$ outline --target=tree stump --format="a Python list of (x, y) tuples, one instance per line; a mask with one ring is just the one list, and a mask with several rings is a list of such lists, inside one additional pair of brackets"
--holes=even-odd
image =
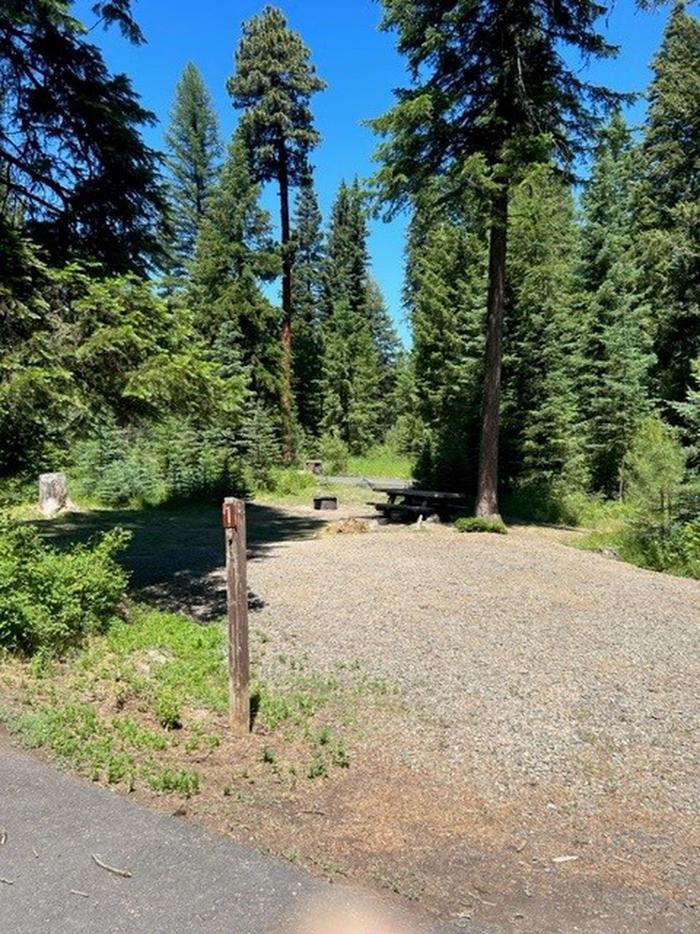
[(68, 488), (66, 475), (62, 473), (47, 473), (39, 475), (39, 505), (44, 515), (51, 516), (67, 506), (68, 499)]

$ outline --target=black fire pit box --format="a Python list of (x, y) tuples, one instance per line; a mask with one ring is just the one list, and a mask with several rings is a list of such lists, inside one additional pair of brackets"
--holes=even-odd
[(338, 506), (337, 496), (319, 496), (314, 498), (313, 502), (314, 504), (314, 509), (319, 510), (336, 510)]

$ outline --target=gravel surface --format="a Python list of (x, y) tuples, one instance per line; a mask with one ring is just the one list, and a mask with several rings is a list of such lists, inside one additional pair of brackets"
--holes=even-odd
[[(696, 934), (700, 929), (700, 637), (700, 582), (651, 573), (562, 543), (573, 533), (516, 526), (506, 535), (460, 535), (452, 528), (425, 524), (421, 529), (379, 525), (363, 506), (361, 488), (330, 513), (270, 503), (248, 506), (249, 570), (254, 648), (271, 682), (330, 673), (340, 689), (329, 688), (328, 727), (348, 748), (350, 767), (334, 770), (327, 780), (302, 781), (291, 795), (284, 782), (253, 785), (246, 795), (239, 832), (318, 871), (385, 888), (473, 931), (473, 923), (497, 925), (519, 934)], [(218, 509), (108, 515), (135, 532), (128, 559), (137, 593), (205, 620), (219, 618), (225, 609)], [(227, 798), (202, 794), (191, 800), (192, 818), (229, 832)], [(70, 517), (57, 532), (94, 532), (95, 517)]]
[[(518, 931), (700, 931), (700, 582), (653, 573), (563, 544), (563, 532), (522, 527), (501, 535), (461, 535), (446, 526), (415, 528), (377, 528), (366, 534), (331, 535), (274, 546), (248, 569), (252, 588), (265, 605), (258, 620), (291, 655), (308, 658), (309, 669), (339, 674), (349, 667), (395, 687), (398, 694), (371, 722), (364, 722), (365, 804), (361, 785), (348, 808), (366, 812), (366, 827), (388, 828), (405, 845), (395, 856), (444, 910), (459, 913), (466, 878), (488, 878), (486, 898), (467, 889), (481, 917), (504, 920), (500, 905), (520, 905)], [(567, 911), (573, 925), (557, 926), (555, 906)]]
[[(314, 667), (329, 671), (356, 659), (364, 671), (398, 685), (406, 705), (405, 751), (451, 776), (464, 769), (489, 796), (506, 797), (516, 787), (549, 777), (583, 792), (583, 806), (610, 782), (610, 768), (632, 777), (643, 805), (696, 810), (700, 806), (698, 728), (700, 721), (700, 583), (649, 572), (565, 546), (546, 533), (514, 529), (509, 535), (463, 535), (435, 527), (325, 537), (278, 547), (268, 559), (250, 564), (251, 587), (266, 604), (262, 614), (280, 635), (293, 641)], [(603, 775), (585, 767), (588, 759), (603, 753), (609, 767)]]

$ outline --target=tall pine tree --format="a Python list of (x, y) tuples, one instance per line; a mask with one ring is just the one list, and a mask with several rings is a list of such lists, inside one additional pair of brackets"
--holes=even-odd
[(292, 294), (292, 258), (289, 188), (300, 185), (309, 173), (308, 156), (321, 139), (314, 127), (310, 103), (311, 96), (326, 87), (310, 61), (310, 53), (299, 34), (290, 29), (283, 13), (278, 8), (267, 6), (261, 15), (252, 17), (243, 27), (243, 35), (235, 56), (235, 71), (227, 85), (235, 107), (242, 110), (241, 127), (248, 139), (253, 157), (254, 177), (261, 182), (275, 180), (279, 186), (282, 253), (282, 353), (281, 398), (284, 455), (288, 461), (293, 457), (292, 338), (293, 315)]
[(379, 402), (380, 406), (379, 427), (382, 434), (388, 431), (396, 416), (394, 405), (394, 396), (397, 384), (398, 364), (401, 346), (397, 333), (380, 287), (376, 280), (370, 276), (367, 284), (366, 305), (366, 313), (379, 361), (380, 374), (379, 385)]
[(689, 465), (696, 473), (696, 480), (700, 473), (700, 357), (691, 363), (691, 379), (685, 401), (673, 405), (676, 414), (680, 417), (684, 435), (688, 446)]
[(350, 186), (341, 182), (332, 210), (323, 277), (322, 339), (323, 343), (322, 402), (324, 431), (337, 432), (355, 453), (365, 450), (379, 438), (381, 430), (382, 362), (375, 337), (375, 323), (370, 303), (369, 257), (367, 247), (367, 216), (360, 184), (356, 181)]
[(591, 107), (612, 102), (615, 96), (582, 80), (579, 71), (564, 58), (565, 48), (591, 57), (610, 55), (614, 51), (594, 28), (604, 7), (594, 0), (486, 0), (435, 2), (431, 0), (384, 0), (384, 28), (397, 30), (399, 51), (406, 55), (414, 85), (398, 92), (396, 105), (372, 125), (387, 138), (377, 153), (384, 164), (377, 177), (383, 196), (395, 206), (404, 204), (438, 175), (447, 181), (445, 197), (458, 201), (466, 187), (481, 184), (490, 199), (490, 257), (487, 297), (487, 325), (477, 514), (498, 514), (498, 455), (509, 189), (525, 165), (550, 159), (552, 152), (567, 165), (593, 124)]
[(394, 451), (416, 459), (424, 447), (425, 428), (421, 415), (421, 401), (418, 394), (415, 371), (416, 357), (415, 351), (401, 348), (396, 359), (394, 389), (391, 403), (392, 421), (386, 440)]
[(639, 152), (621, 114), (616, 112), (609, 125), (599, 135), (591, 174), (582, 198), (583, 218), (580, 278), (583, 293), (582, 314), (587, 334), (584, 349), (586, 362), (582, 390), (582, 407), (586, 423), (588, 458), (593, 488), (610, 495), (618, 491), (623, 458), (640, 423), (650, 410), (649, 390), (650, 370), (653, 360), (649, 311), (643, 295), (644, 272), (635, 248), (634, 200)]
[[(105, 272), (143, 271), (160, 258), (162, 237), (160, 232), (164, 203), (157, 154), (143, 143), (141, 127), (155, 124), (155, 116), (143, 108), (126, 75), (110, 73), (99, 48), (88, 41), (86, 28), (74, 17), (66, 0), (14, 0), (0, 4), (0, 168), (9, 202), (22, 213), (24, 233), (40, 244), (55, 265), (75, 258), (96, 260)], [(91, 6), (104, 25), (116, 24), (130, 41), (140, 43), (144, 38), (130, 14), (130, 0), (105, 0)], [(12, 227), (0, 213), (0, 275), (22, 257)]]
[(167, 150), (167, 163), (170, 173), (169, 197), (173, 231), (172, 252), (173, 274), (182, 276), (193, 257), (198, 233), (205, 212), (207, 199), (216, 178), (216, 161), (221, 149), (217, 119), (208, 90), (196, 65), (190, 62), (185, 67), (176, 87), (175, 100), (171, 115), (171, 121), (165, 135)]
[(582, 332), (575, 310), (576, 265), (578, 241), (572, 192), (549, 165), (532, 166), (522, 181), (513, 188), (510, 207), (511, 243), (505, 341), (504, 391), (505, 455), (511, 482), (557, 501), (560, 494), (584, 488), (586, 480), (583, 435), (576, 388), (581, 364)]
[(410, 317), (413, 340), (413, 367), (418, 410), (424, 427), (422, 450), (414, 472), (417, 480), (430, 486), (452, 490), (473, 489), (476, 483), (480, 389), (483, 374), (484, 328), (483, 292), (486, 272), (486, 251), (482, 221), (478, 207), (466, 196), (460, 209), (447, 212), (436, 197), (426, 192), (417, 202), (409, 230), (407, 252), (405, 301)]
[(217, 184), (211, 193), (198, 238), (195, 259), (192, 265), (192, 298), (198, 328), (209, 344), (215, 358), (228, 367), (243, 366), (248, 374), (251, 387), (258, 397), (269, 406), (276, 405), (279, 391), (279, 313), (263, 294), (259, 285), (273, 280), (279, 274), (279, 258), (272, 239), (269, 215), (259, 206), (259, 188), (252, 177), (249, 152), (242, 133), (236, 130)]
[(352, 453), (363, 453), (379, 439), (381, 376), (379, 357), (368, 321), (353, 308), (346, 297), (339, 297), (333, 304), (322, 328), (323, 352), (322, 383), (323, 428), (326, 434), (337, 435), (345, 442)]
[(332, 208), (323, 277), (323, 303), (327, 313), (335, 302), (343, 298), (354, 311), (364, 312), (367, 302), (369, 282), (369, 267), (367, 214), (359, 182), (356, 178), (350, 186), (342, 179)]
[(638, 206), (641, 252), (649, 288), (648, 294), (656, 325), (655, 351), (657, 356), (656, 379), (658, 393), (663, 400), (677, 402), (684, 399), (689, 381), (691, 362), (700, 355), (700, 87), (700, 21), (691, 15), (683, 2), (677, 2), (670, 16), (661, 48), (653, 63), (654, 76), (649, 92), (649, 107), (642, 149), (645, 165), (645, 186)]
[(294, 397), (298, 422), (305, 432), (312, 435), (318, 433), (321, 405), (320, 394), (321, 360), (320, 326), (322, 297), (322, 278), (324, 255), (324, 245), (322, 229), (322, 218), (311, 176), (307, 176), (300, 188), (296, 203), (293, 237), (294, 258), (292, 281), (292, 302), (295, 318), (295, 329), (293, 349), (293, 379)]

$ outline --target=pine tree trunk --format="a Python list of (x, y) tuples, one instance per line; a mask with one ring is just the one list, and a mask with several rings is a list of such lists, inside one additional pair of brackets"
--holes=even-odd
[(490, 236), (488, 297), (487, 302), (487, 328), (481, 435), (476, 512), (477, 516), (498, 517), (498, 474), (502, 349), (504, 310), (508, 213), (508, 190), (505, 184), (494, 197)]
[(289, 463), (293, 460), (294, 454), (292, 412), (292, 292), (291, 288), (292, 260), (290, 249), (289, 185), (286, 148), (283, 141), (279, 144), (281, 228), (282, 256), (282, 305), (283, 309), (282, 332), (281, 412), (282, 420), (282, 451), (284, 462)]

